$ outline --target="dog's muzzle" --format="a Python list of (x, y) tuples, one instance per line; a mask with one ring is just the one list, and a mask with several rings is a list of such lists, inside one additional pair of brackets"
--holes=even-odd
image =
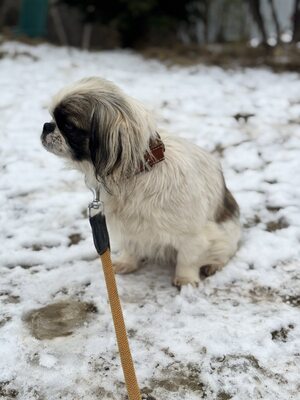
[(49, 143), (49, 137), (47, 141), (47, 135), (54, 132), (56, 125), (54, 122), (48, 122), (43, 125), (43, 128), (41, 136), (41, 140), (44, 146), (45, 145)]
[(60, 152), (61, 150), (60, 148), (62, 144), (62, 139), (60, 134), (59, 133), (55, 133), (56, 124), (53, 122), (48, 122), (44, 124), (43, 129), (41, 136), (41, 141), (43, 145), (47, 150), (52, 152), (56, 150), (56, 151)]

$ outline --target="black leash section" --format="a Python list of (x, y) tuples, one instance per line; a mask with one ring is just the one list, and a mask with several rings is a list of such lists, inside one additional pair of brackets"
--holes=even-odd
[(100, 200), (96, 199), (89, 205), (89, 219), (92, 230), (94, 244), (97, 251), (100, 256), (104, 254), (104, 253), (108, 248), (110, 251), (110, 243), (109, 236), (107, 228), (106, 221), (103, 204)]
[(133, 362), (130, 350), (126, 329), (122, 310), (117, 288), (114, 271), (110, 255), (110, 244), (103, 204), (99, 198), (99, 192), (95, 192), (95, 198), (89, 206), (89, 219), (92, 230), (94, 243), (97, 251), (101, 258), (107, 289), (115, 330), (122, 367), (129, 400), (141, 400), (141, 396), (136, 376)]

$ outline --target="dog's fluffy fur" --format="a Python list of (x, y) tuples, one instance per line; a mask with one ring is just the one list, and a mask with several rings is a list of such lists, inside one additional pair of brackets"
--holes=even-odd
[[(151, 114), (139, 103), (126, 95), (111, 82), (98, 78), (88, 78), (80, 81), (60, 91), (54, 98), (51, 110), (53, 121), (43, 126), (42, 143), (46, 149), (69, 160), (75, 167), (84, 173), (87, 185), (94, 188), (101, 188), (101, 197), (105, 204), (106, 215), (110, 232), (117, 237), (122, 251), (118, 259), (114, 260), (114, 268), (117, 273), (127, 273), (137, 269), (142, 259), (173, 259), (176, 265), (174, 284), (179, 286), (190, 283), (194, 285), (199, 282), (199, 270), (202, 266), (208, 276), (224, 266), (236, 251), (240, 235), (239, 212), (238, 206), (225, 184), (220, 165), (214, 157), (194, 144), (157, 130)], [(138, 173), (145, 162), (144, 156), (149, 147), (149, 139), (156, 137), (158, 131), (165, 145), (165, 160), (158, 163), (150, 170)]]

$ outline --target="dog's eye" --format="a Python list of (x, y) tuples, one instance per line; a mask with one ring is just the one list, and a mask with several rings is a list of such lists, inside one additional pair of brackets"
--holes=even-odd
[(65, 122), (63, 125), (63, 131), (67, 133), (71, 133), (76, 129), (74, 125), (73, 124), (69, 122)]

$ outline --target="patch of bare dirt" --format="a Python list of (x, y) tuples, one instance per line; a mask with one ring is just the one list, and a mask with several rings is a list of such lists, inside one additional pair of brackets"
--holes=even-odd
[(288, 382), (282, 374), (273, 373), (262, 366), (260, 364), (257, 358), (250, 354), (230, 354), (223, 357), (219, 357), (212, 359), (211, 364), (212, 369), (219, 374), (223, 373), (227, 370), (233, 371), (237, 373), (244, 373), (253, 376), (255, 370), (260, 375), (270, 378), (274, 380), (280, 384), (285, 384)]
[(20, 296), (12, 294), (10, 291), (3, 291), (1, 292), (0, 293), (0, 301), (5, 304), (16, 304), (20, 303)]
[(5, 324), (11, 320), (11, 316), (7, 315), (4, 315), (0, 316), (0, 328), (4, 326)]
[(229, 394), (223, 391), (222, 391), (218, 393), (217, 396), (217, 400), (228, 400), (232, 399), (232, 396)]
[(69, 243), (68, 245), (69, 247), (73, 245), (77, 245), (79, 242), (83, 240), (83, 239), (80, 233), (74, 233), (69, 236)]
[(284, 218), (280, 218), (277, 220), (269, 221), (266, 225), (266, 230), (269, 232), (274, 232), (274, 231), (283, 229), (288, 227), (289, 225), (285, 219)]
[(300, 295), (291, 296), (289, 295), (284, 295), (286, 296), (282, 296), (282, 301), (285, 303), (294, 307), (300, 307)]
[(267, 208), (266, 206), (267, 210), (273, 213), (275, 213), (281, 210), (283, 208), (278, 206), (277, 207), (275, 206), (267, 206)]
[(155, 396), (156, 389), (162, 390), (171, 393), (179, 393), (181, 390), (184, 394), (189, 391), (199, 394), (199, 399), (203, 399), (207, 398), (207, 393), (205, 385), (201, 380), (200, 376), (201, 372), (198, 365), (191, 363), (185, 365), (177, 361), (175, 361), (164, 368), (160, 372), (160, 376), (151, 379), (150, 384), (150, 389), (148, 389), (148, 393), (146, 393), (146, 388), (144, 388), (143, 392), (151, 396), (153, 391)]
[(41, 340), (71, 335), (77, 328), (81, 326), (90, 319), (90, 315), (97, 312), (96, 306), (92, 303), (88, 303), (76, 301), (60, 301), (62, 302), (53, 303), (41, 308), (29, 312), (24, 318), (24, 320), (33, 336), (38, 339)]
[(8, 381), (0, 381), (0, 398), (6, 399), (8, 400), (17, 398), (18, 394), (18, 391), (15, 389), (11, 387), (11, 383)]
[(287, 326), (289, 327), (284, 328), (283, 326), (280, 330), (275, 330), (271, 332), (272, 340), (274, 341), (285, 342), (287, 341), (289, 332), (293, 329), (294, 329), (294, 326), (291, 324)]

